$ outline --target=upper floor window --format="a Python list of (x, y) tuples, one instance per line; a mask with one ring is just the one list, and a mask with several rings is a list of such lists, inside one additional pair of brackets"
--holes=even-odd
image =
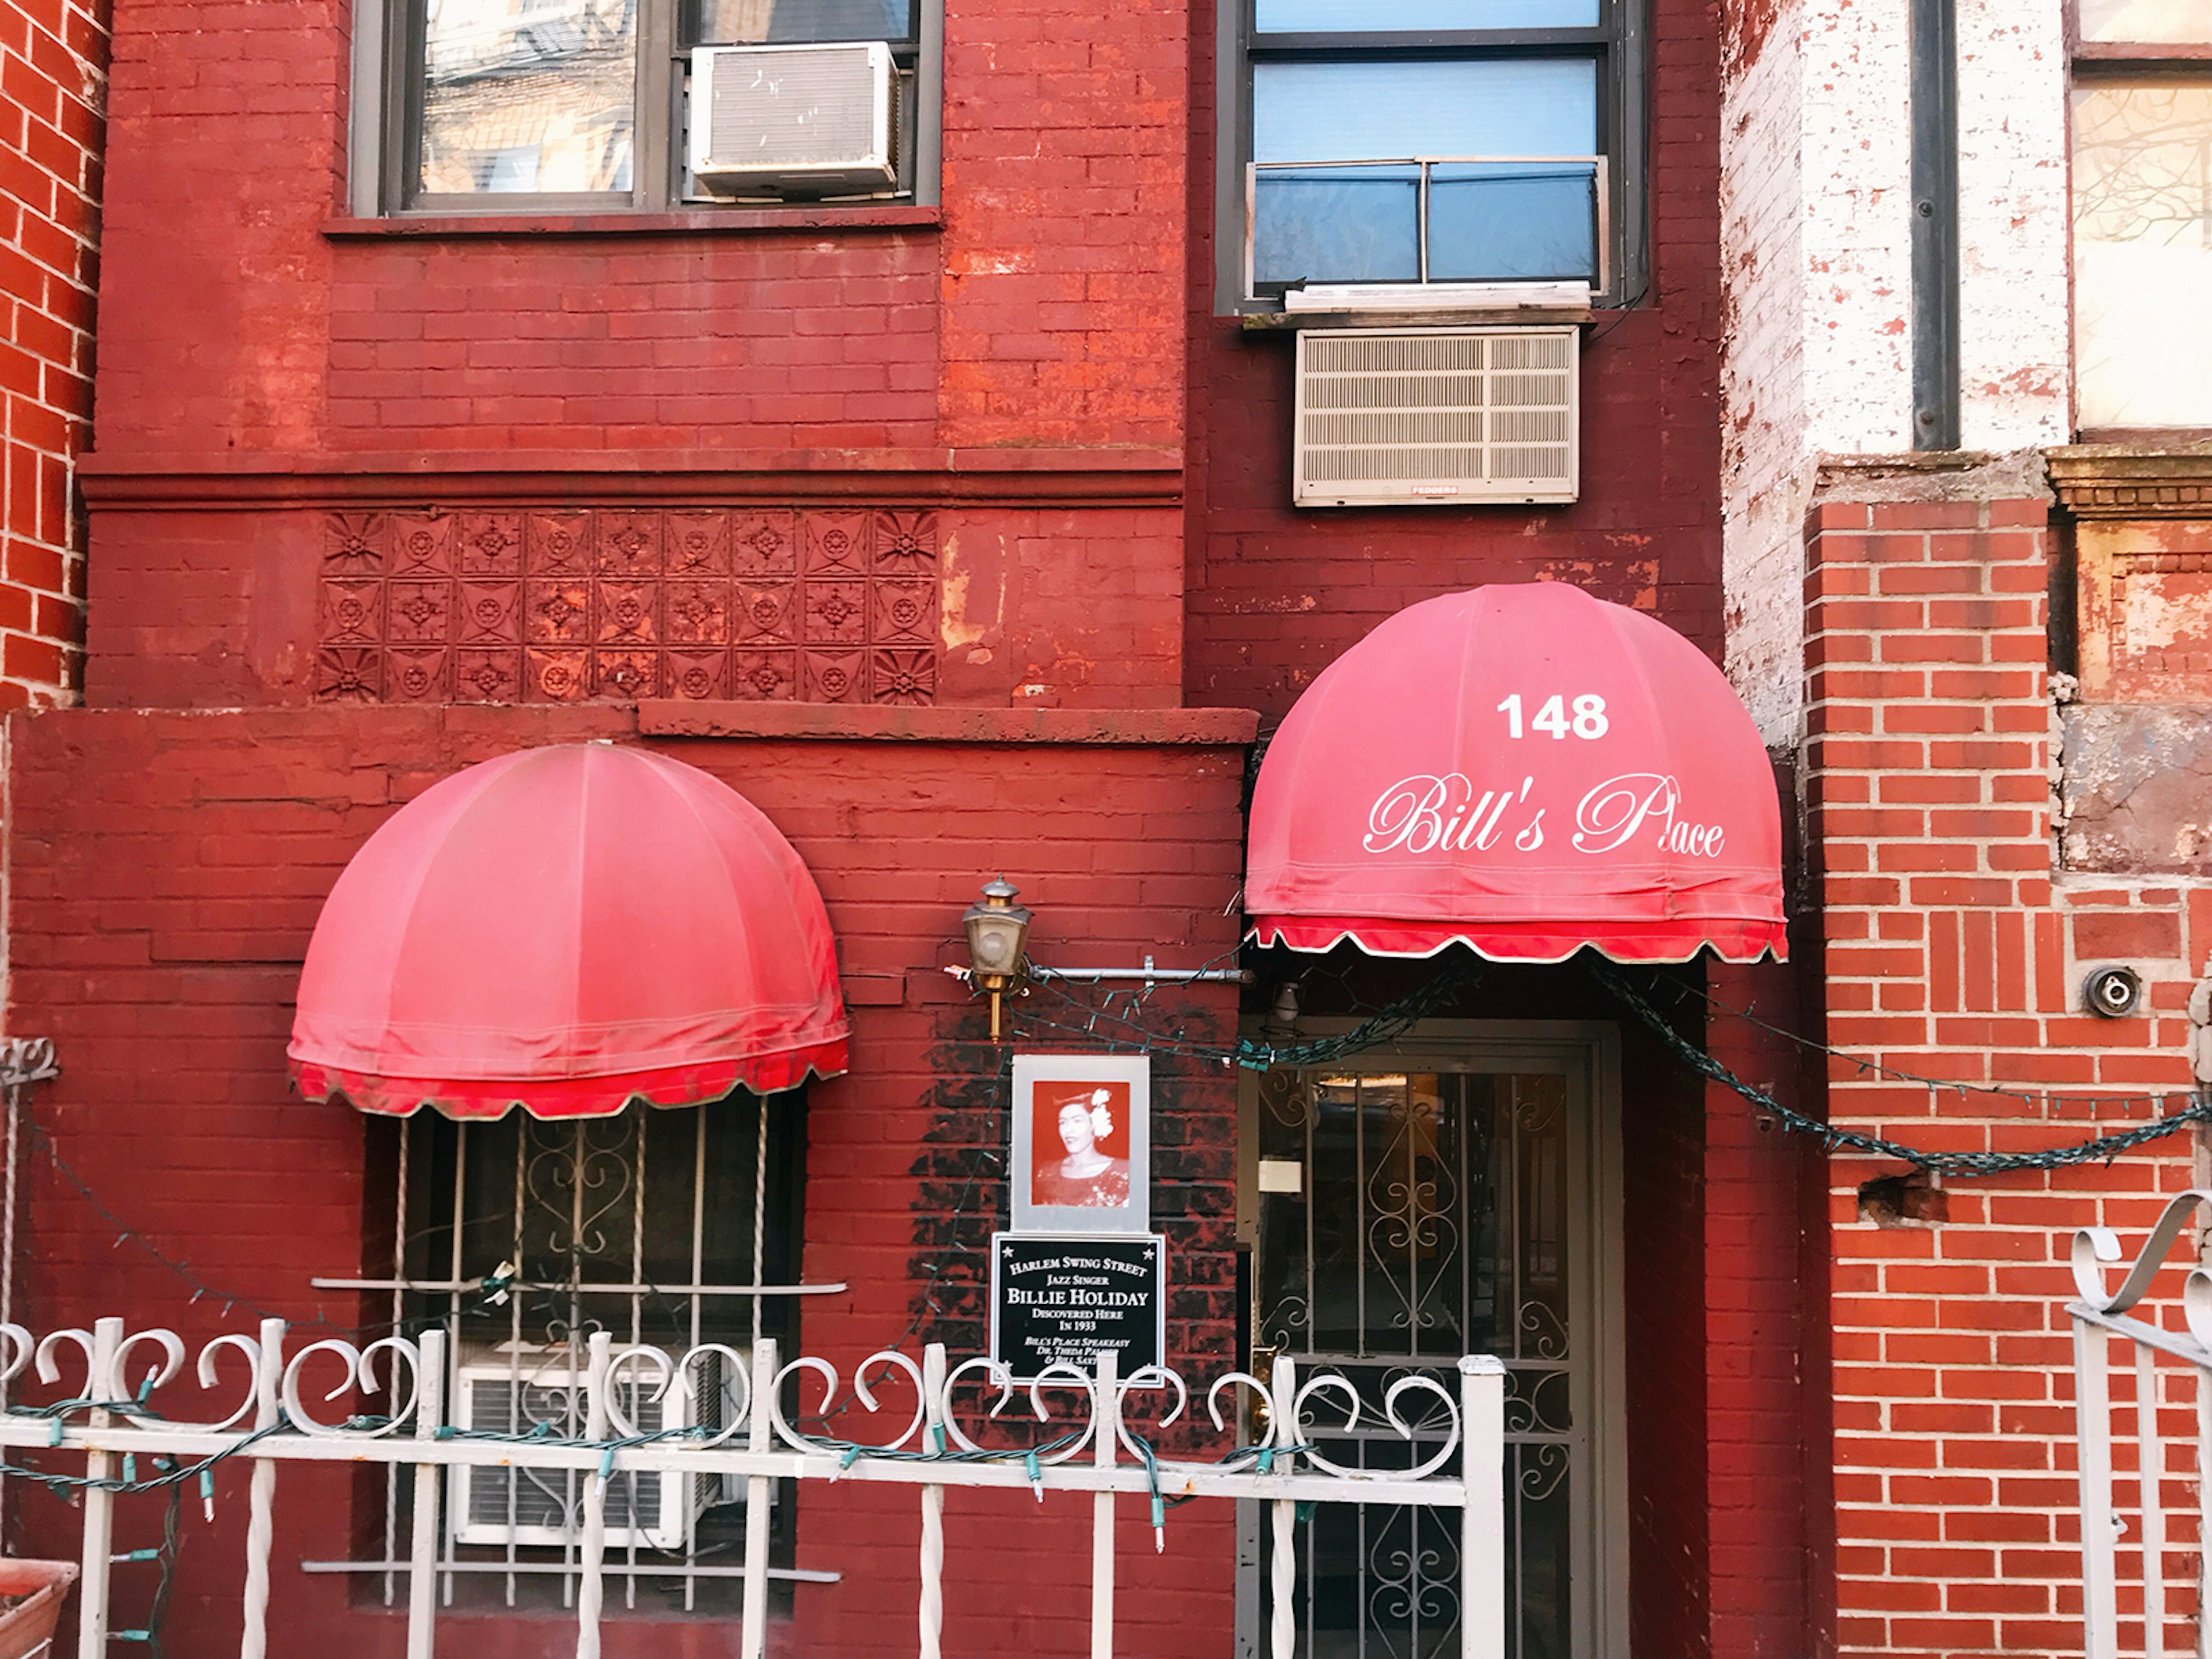
[(933, 193), (937, 0), (388, 0), (362, 56), (381, 67), (379, 131), (356, 134), (355, 209), (362, 212), (593, 211), (793, 200), (916, 201)]
[(1634, 0), (1247, 0), (1235, 95), (1242, 175), (1235, 192), (1243, 216), (1241, 299), (1268, 300), (1298, 284), (1584, 282), (1597, 294), (1617, 289), (1635, 89), (1629, 39)]
[(2212, 313), (2197, 301), (2212, 289), (2212, 4), (2206, 0), (2078, 0), (2072, 87), (2076, 424), (2086, 432), (2212, 428)]

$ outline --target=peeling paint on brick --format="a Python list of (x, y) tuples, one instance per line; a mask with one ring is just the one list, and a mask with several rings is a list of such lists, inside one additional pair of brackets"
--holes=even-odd
[(2212, 878), (2212, 713), (2204, 708), (2076, 703), (2064, 709), (2063, 856), (2069, 871), (2144, 875), (2162, 873)]
[[(1824, 454), (1902, 454), (1911, 448), (1909, 0), (1775, 1), (1771, 16), (1740, 21), (1727, 70), (1723, 128), (1723, 252), (1729, 289), (1723, 391), (1725, 556), (1729, 672), (1771, 743), (1794, 738), (1798, 703), (1799, 522), (1812, 498), (1813, 469)], [(1959, 13), (1962, 432), (1967, 447), (2002, 453), (2064, 441), (2068, 428), (2064, 60), (2058, 7), (1960, 0)]]

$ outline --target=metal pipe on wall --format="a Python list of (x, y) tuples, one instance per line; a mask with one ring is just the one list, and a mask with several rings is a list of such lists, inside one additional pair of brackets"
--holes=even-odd
[(1955, 0), (1911, 0), (1911, 141), (1912, 363), (1912, 446), (1918, 450), (1954, 450), (1960, 447), (1960, 289), (1956, 39)]

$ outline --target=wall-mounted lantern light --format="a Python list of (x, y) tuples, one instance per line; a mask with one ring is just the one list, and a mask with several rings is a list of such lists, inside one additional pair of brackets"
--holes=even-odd
[(969, 907), (963, 918), (969, 947), (973, 985), (991, 995), (991, 1039), (1000, 1040), (1001, 1026), (1001, 999), (1006, 992), (1019, 986), (1026, 969), (1024, 948), (1032, 912), (1012, 902), (1019, 890), (1001, 876), (982, 887), (982, 899)]

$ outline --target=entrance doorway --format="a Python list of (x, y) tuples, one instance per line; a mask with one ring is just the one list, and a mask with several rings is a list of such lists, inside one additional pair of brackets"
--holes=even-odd
[[(1626, 1543), (1621, 1352), (1620, 1181), (1615, 1049), (1611, 1027), (1563, 1023), (1431, 1022), (1389, 1047), (1325, 1066), (1248, 1075), (1242, 1100), (1240, 1230), (1251, 1251), (1249, 1341), (1255, 1375), (1279, 1353), (1297, 1360), (1301, 1378), (1334, 1372), (1356, 1388), (1363, 1409), (1353, 1425), (1328, 1393), (1310, 1401), (1300, 1437), (1348, 1466), (1401, 1468), (1434, 1454), (1449, 1425), (1416, 1417), (1410, 1443), (1382, 1415), (1382, 1395), (1401, 1376), (1431, 1374), (1449, 1389), (1461, 1353), (1495, 1354), (1508, 1366), (1506, 1505), (1510, 1659), (1614, 1659), (1626, 1650)], [(1298, 1650), (1304, 1659), (1424, 1659), (1457, 1652), (1460, 1613), (1457, 1517), (1450, 1512), (1328, 1505), (1297, 1529)], [(1240, 1654), (1260, 1654), (1266, 1542), (1257, 1514), (1245, 1519), (1240, 1552)], [(1329, 1035), (1329, 1022), (1313, 1020), (1301, 1034)]]

